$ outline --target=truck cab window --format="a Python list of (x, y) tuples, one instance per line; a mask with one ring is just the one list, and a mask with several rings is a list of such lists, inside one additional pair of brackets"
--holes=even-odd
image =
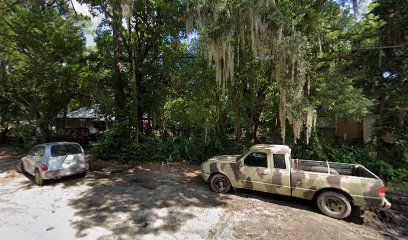
[(285, 155), (283, 154), (273, 154), (273, 158), (274, 168), (282, 169), (286, 169)]
[(251, 152), (244, 160), (244, 165), (248, 166), (259, 167), (263, 167), (267, 168), (267, 155), (266, 153), (258, 152)]

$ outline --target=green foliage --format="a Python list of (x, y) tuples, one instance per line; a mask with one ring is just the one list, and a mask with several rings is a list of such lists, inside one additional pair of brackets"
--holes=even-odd
[(127, 133), (120, 132), (122, 128), (118, 128), (116, 129), (111, 129), (102, 140), (91, 145), (90, 153), (92, 154), (97, 158), (108, 160), (115, 159), (127, 163), (150, 162), (178, 162), (184, 160), (193, 164), (199, 164), (213, 156), (223, 154), (235, 154), (240, 153), (249, 145), (242, 143), (237, 144), (235, 141), (230, 140), (225, 142), (217, 141), (206, 143), (201, 138), (196, 138), (189, 140), (182, 137), (174, 136), (165, 140), (161, 138), (153, 136), (141, 136), (139, 144), (131, 141), (123, 141), (123, 135)]
[(406, 160), (399, 158), (395, 159), (383, 159), (376, 156), (376, 152), (374, 146), (342, 145), (321, 144), (315, 135), (313, 146), (304, 146), (293, 153), (295, 158), (310, 159), (333, 162), (352, 163), (357, 163), (363, 165), (383, 179), (389, 181), (396, 183), (407, 182), (408, 180), (408, 163)]
[[(66, 108), (74, 96), (78, 94), (79, 84), (79, 74), (81, 67), (80, 61), (85, 45), (82, 28), (84, 27), (82, 18), (69, 15), (63, 16), (54, 8), (42, 8), (34, 4), (32, 5), (16, 4), (0, 17), (0, 62), (0, 100), (3, 108), (9, 108), (13, 110), (13, 120), (35, 120), (43, 134), (49, 135), (50, 126), (62, 109)], [(11, 117), (6, 115), (6, 121)]]
[[(324, 106), (327, 115), (332, 116), (340, 116), (353, 119), (357, 119), (370, 114), (370, 110), (373, 105), (372, 101), (368, 100), (361, 89), (355, 87), (348, 82), (343, 80), (344, 76), (340, 74), (338, 69), (333, 72), (326, 73), (319, 77), (316, 86), (314, 100), (318, 105)], [(344, 72), (344, 69), (340, 70)]]
[(13, 134), (13, 138), (12, 140), (14, 144), (18, 147), (20, 151), (25, 153), (41, 140), (41, 134), (39, 133), (37, 128), (35, 124), (29, 123), (19, 124), (21, 123), (17, 123), (12, 126), (14, 126), (12, 130)]

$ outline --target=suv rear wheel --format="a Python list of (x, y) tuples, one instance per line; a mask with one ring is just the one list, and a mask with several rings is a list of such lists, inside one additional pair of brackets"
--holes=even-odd
[(41, 186), (43, 184), (43, 180), (38, 169), (36, 169), (35, 172), (34, 176), (35, 178), (35, 184), (39, 186)]
[(320, 194), (317, 198), (317, 205), (321, 212), (326, 215), (333, 218), (339, 219), (343, 219), (347, 217), (351, 214), (352, 208), (351, 204), (347, 197), (340, 193), (332, 191), (325, 191)]

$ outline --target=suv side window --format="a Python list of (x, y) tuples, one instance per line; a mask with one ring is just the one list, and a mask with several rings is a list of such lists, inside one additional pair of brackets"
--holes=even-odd
[(43, 156), (45, 151), (45, 147), (43, 146), (38, 146), (36, 147), (35, 147), (30, 151), (28, 155), (33, 156), (38, 156), (42, 157)]
[(267, 155), (266, 153), (258, 152), (251, 152), (244, 160), (244, 165), (248, 166), (259, 167), (263, 167), (267, 168)]
[(285, 155), (283, 154), (273, 154), (273, 158), (274, 168), (282, 169), (286, 169)]

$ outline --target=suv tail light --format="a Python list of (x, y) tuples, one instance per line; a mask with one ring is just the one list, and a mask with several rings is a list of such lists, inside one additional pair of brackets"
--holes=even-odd
[(385, 195), (386, 190), (384, 186), (383, 186), (379, 188), (378, 191), (379, 196), (384, 197)]
[(48, 167), (46, 165), (42, 164), (41, 167), (42, 172), (43, 171), (47, 171), (48, 169)]

